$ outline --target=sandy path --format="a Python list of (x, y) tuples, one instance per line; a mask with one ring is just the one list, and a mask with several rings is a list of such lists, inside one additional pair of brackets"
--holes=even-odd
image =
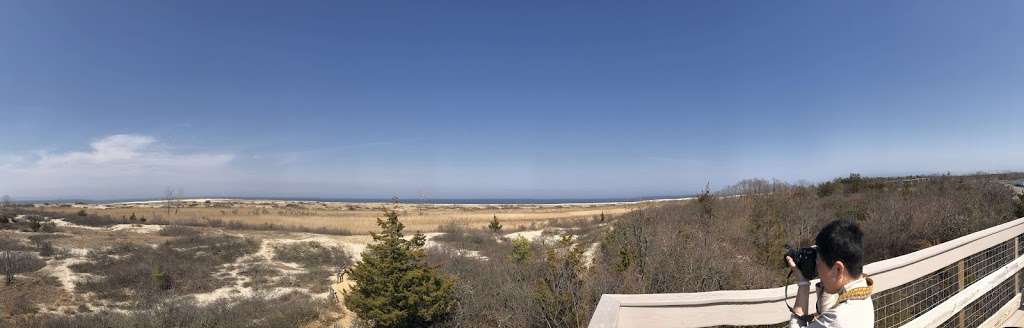
[(344, 293), (350, 290), (354, 284), (354, 281), (348, 279), (347, 275), (344, 275), (341, 281), (334, 284), (330, 287), (334, 290), (338, 300), (337, 307), (342, 316), (337, 323), (340, 327), (351, 327), (355, 317), (355, 313), (347, 309), (344, 304)]

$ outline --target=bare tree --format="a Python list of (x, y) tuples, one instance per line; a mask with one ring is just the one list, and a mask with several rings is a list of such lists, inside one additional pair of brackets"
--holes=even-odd
[(171, 187), (167, 186), (164, 192), (164, 206), (166, 209), (168, 216), (171, 214), (171, 208), (172, 208), (175, 197), (175, 190)]
[(8, 195), (3, 195), (0, 199), (0, 208), (6, 208), (10, 207), (14, 204), (13, 203), (10, 196)]
[(184, 189), (180, 187), (176, 189), (169, 186), (164, 190), (164, 206), (167, 212), (168, 216), (171, 214), (171, 210), (174, 209), (174, 214), (177, 214), (182, 205), (180, 198), (184, 193)]

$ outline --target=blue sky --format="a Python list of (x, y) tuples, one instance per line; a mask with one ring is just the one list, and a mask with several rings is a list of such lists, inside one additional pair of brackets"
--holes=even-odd
[(5, 1), (0, 4), (0, 193), (20, 198), (95, 198), (158, 197), (168, 185), (195, 195), (322, 197), (625, 197), (694, 193), (709, 180), (714, 188), (752, 177), (818, 181), (854, 172), (872, 175), (1024, 169), (1024, 1), (945, 2), (933, 1), (836, 2), (816, 1), (515, 2), (179, 1)]

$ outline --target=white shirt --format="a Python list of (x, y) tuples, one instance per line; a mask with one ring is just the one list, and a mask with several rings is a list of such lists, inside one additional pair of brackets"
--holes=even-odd
[[(825, 309), (815, 320), (804, 323), (794, 316), (790, 321), (790, 328), (820, 328), (831, 327), (854, 328), (870, 328), (874, 326), (874, 312), (872, 298), (869, 296), (863, 299), (850, 299), (838, 304), (834, 304), (838, 299), (838, 295), (825, 293), (819, 300), (818, 309)], [(849, 290), (860, 287), (866, 287), (869, 285), (865, 277), (850, 282), (843, 286), (843, 290)]]

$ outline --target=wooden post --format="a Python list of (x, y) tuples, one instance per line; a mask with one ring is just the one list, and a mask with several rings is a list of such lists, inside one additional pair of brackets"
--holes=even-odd
[[(964, 260), (960, 259), (957, 263), (958, 269), (958, 292), (962, 292), (965, 287), (965, 269)], [(965, 328), (965, 310), (968, 308), (964, 308), (964, 310), (961, 310), (958, 314), (958, 328)]]
[[(1019, 255), (1019, 238), (1015, 237), (1012, 239), (1014, 240), (1013, 257), (1011, 257), (1015, 259), (1020, 256)], [(1014, 274), (1014, 294), (1019, 293), (1020, 289), (1019, 272), (1018, 272)]]

